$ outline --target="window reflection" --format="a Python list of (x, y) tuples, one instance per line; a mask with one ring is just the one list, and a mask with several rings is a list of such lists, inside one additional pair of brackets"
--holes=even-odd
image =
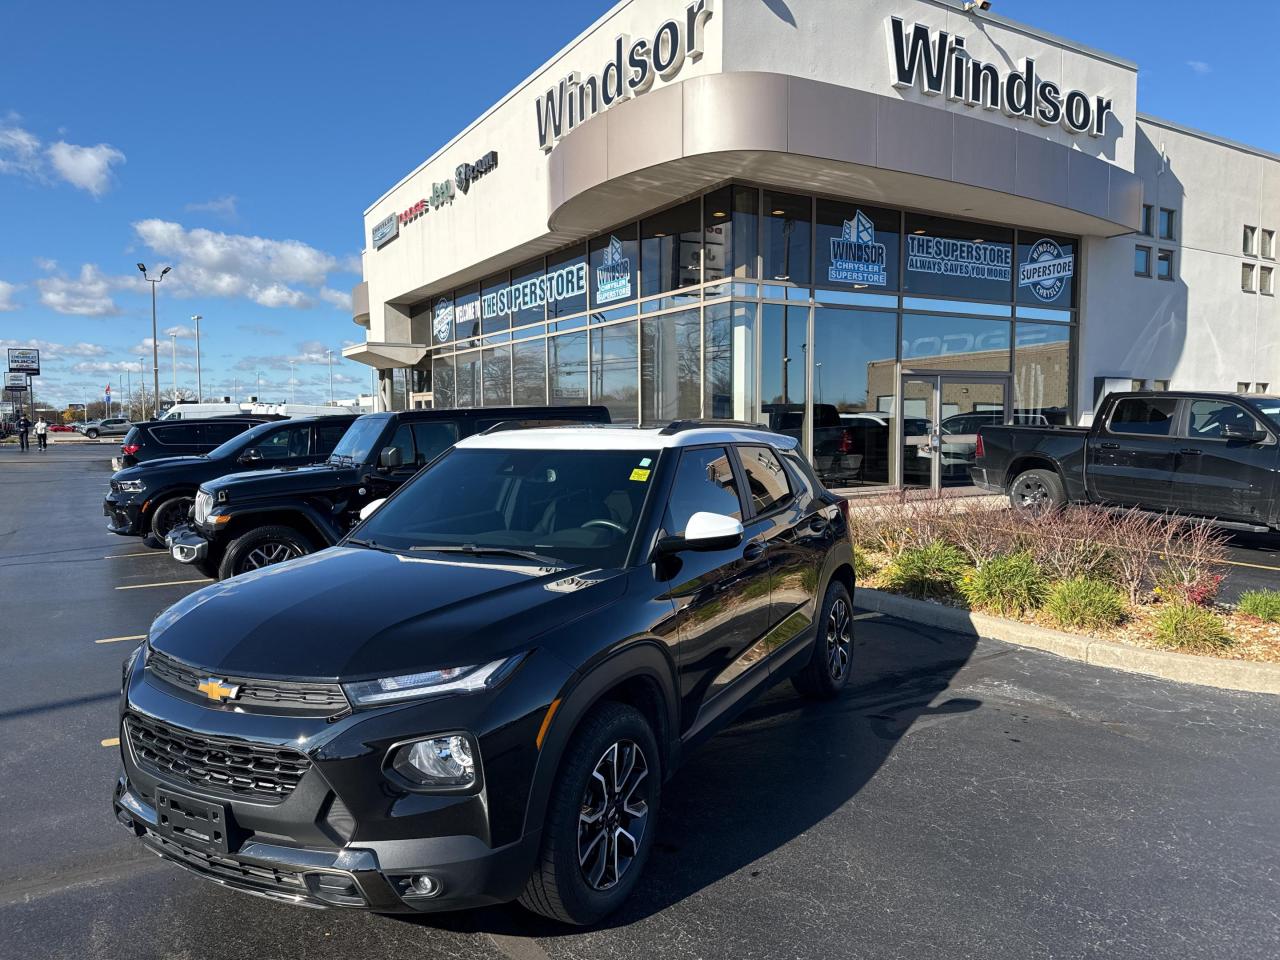
[(766, 280), (788, 281), (798, 285), (806, 285), (810, 282), (811, 238), (811, 202), (810, 197), (768, 192), (764, 193), (764, 276)]
[(698, 311), (694, 309), (641, 320), (641, 394), (643, 405), (641, 417), (643, 423), (661, 424), (675, 419), (699, 417), (701, 412), (700, 377), (701, 352), (700, 348), (701, 328)]
[(512, 344), (513, 390), (513, 402), (518, 405), (545, 404), (547, 399), (546, 380), (546, 342), (542, 339)]
[(761, 326), (761, 384), (762, 414), (771, 429), (795, 437), (805, 443), (804, 418), (805, 409), (808, 308), (764, 304)]
[(481, 358), (478, 350), (456, 356), (456, 395), (458, 407), (474, 407), (481, 403)]
[(485, 406), (494, 406), (511, 405), (511, 355), (509, 346), (483, 350), (483, 402)]
[(758, 244), (758, 191), (754, 188), (731, 186), (709, 193), (705, 199), (704, 218), (705, 240), (704, 263), (704, 278), (709, 281), (726, 277), (751, 278), (756, 277)]
[(591, 403), (607, 405), (613, 422), (635, 422), (638, 417), (638, 366), (636, 321), (591, 330)]
[(554, 405), (587, 404), (587, 352), (588, 348), (587, 333), (583, 331), (554, 337), (548, 340), (548, 349), (550, 380), (550, 403)]
[(1067, 424), (1069, 412), (1070, 366), (1069, 361), (1071, 327), (1058, 324), (1041, 324), (1018, 322), (1016, 328), (1013, 383), (1015, 398), (1015, 422)]
[(641, 255), (642, 297), (697, 284), (701, 279), (700, 248), (701, 218), (701, 202), (696, 199), (645, 219), (641, 225)]
[(905, 314), (903, 318), (902, 363), (910, 369), (1008, 371), (1010, 360), (1010, 321), (966, 317)]
[(755, 359), (756, 303), (722, 302), (710, 305), (705, 310), (705, 344), (704, 348), (705, 408), (707, 416), (719, 419), (756, 420)]
[(438, 409), (445, 408), (451, 408), (457, 406), (455, 384), (454, 361), (452, 356), (438, 356), (432, 359), (432, 379), (433, 407)]

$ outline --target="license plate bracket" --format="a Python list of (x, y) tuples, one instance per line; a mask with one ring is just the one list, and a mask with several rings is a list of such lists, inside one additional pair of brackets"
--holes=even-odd
[(157, 829), (161, 835), (180, 844), (211, 853), (229, 853), (231, 849), (231, 836), (234, 830), (229, 811), (225, 805), (191, 797), (157, 786), (156, 801)]

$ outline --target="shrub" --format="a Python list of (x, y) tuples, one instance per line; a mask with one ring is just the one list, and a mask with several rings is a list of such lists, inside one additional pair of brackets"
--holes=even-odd
[(1280, 622), (1280, 590), (1257, 590), (1245, 591), (1240, 595), (1237, 605), (1237, 612), (1254, 617), (1269, 622)]
[(1233, 641), (1220, 617), (1207, 608), (1180, 601), (1176, 601), (1162, 607), (1156, 619), (1155, 628), (1155, 641), (1161, 645), (1177, 649), (1222, 649), (1230, 646)]
[(1052, 620), (1061, 626), (1082, 629), (1098, 629), (1116, 625), (1123, 621), (1126, 614), (1126, 603), (1123, 595), (1109, 583), (1085, 577), (1076, 577), (1056, 583), (1051, 589), (1044, 605), (1044, 610)]
[(877, 567), (867, 555), (863, 549), (855, 546), (853, 550), (854, 568), (855, 580), (861, 582), (871, 578), (877, 572)]
[(954, 546), (938, 541), (932, 541), (927, 546), (904, 549), (887, 565), (881, 577), (885, 588), (920, 599), (937, 599), (954, 597), (969, 566), (964, 555)]
[(1021, 552), (990, 559), (986, 563), (967, 574), (961, 586), (961, 591), (972, 607), (1008, 616), (1017, 616), (1040, 607), (1047, 592), (1047, 582), (1043, 572), (1029, 552)]
[(1219, 572), (1226, 557), (1226, 533), (1206, 524), (1178, 518), (1167, 518), (1161, 532), (1163, 542), (1159, 545), (1154, 577), (1163, 597), (1172, 597), (1197, 605), (1207, 605), (1216, 597), (1223, 578)]

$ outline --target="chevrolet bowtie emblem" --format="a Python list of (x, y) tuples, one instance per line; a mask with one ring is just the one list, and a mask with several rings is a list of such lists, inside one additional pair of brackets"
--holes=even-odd
[(209, 677), (199, 683), (197, 689), (206, 695), (209, 699), (219, 703), (228, 699), (233, 699), (240, 693), (240, 685), (226, 684), (216, 678)]

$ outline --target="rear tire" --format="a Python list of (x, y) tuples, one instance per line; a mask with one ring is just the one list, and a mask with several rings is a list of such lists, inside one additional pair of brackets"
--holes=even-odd
[(523, 907), (551, 919), (578, 926), (596, 923), (618, 908), (633, 891), (650, 853), (659, 809), (662, 777), (661, 760), (651, 726), (638, 710), (622, 703), (604, 702), (586, 717), (566, 748), (548, 805), (539, 860), (518, 901)]
[(798, 694), (810, 699), (823, 700), (836, 698), (847, 685), (851, 671), (853, 639), (852, 603), (848, 589), (843, 583), (833, 580), (828, 586), (817, 624), (818, 628), (810, 661), (791, 681)]
[(1045, 469), (1033, 469), (1024, 471), (1015, 477), (1009, 488), (1010, 504), (1015, 511), (1028, 515), (1037, 516), (1060, 509), (1066, 502), (1066, 494), (1062, 480), (1054, 471)]
[(292, 527), (284, 525), (270, 525), (250, 530), (230, 543), (218, 567), (218, 579), (224, 580), (242, 573), (300, 557), (313, 552), (313, 546), (309, 540)]

